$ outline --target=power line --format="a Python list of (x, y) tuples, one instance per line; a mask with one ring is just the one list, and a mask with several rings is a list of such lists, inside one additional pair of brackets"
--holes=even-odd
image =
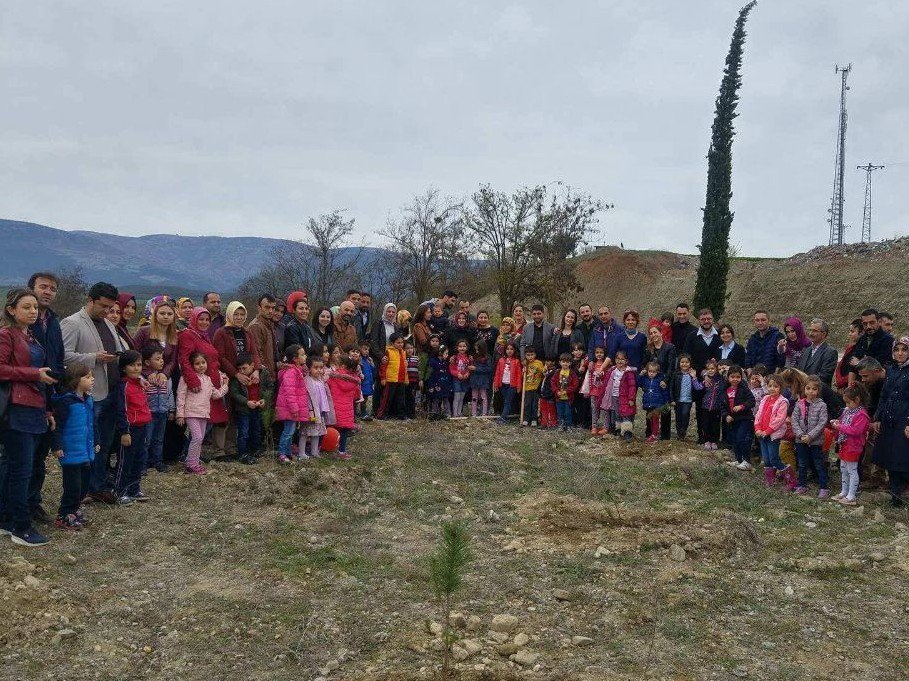
[(876, 170), (884, 169), (885, 165), (874, 165), (870, 163), (863, 166), (859, 165), (857, 169), (864, 170), (866, 174), (865, 196), (864, 203), (862, 229), (862, 235), (861, 239), (862, 243), (869, 243), (871, 239), (872, 203), (872, 173)]
[(847, 123), (846, 94), (849, 89), (847, 79), (852, 67), (851, 63), (844, 67), (837, 65), (835, 72), (841, 75), (841, 95), (834, 182), (831, 202), (829, 223), (830, 227), (830, 245), (843, 244), (844, 240), (843, 210), (844, 204), (845, 139)]

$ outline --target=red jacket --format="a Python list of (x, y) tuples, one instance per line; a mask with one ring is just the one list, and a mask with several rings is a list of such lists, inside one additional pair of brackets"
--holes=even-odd
[[(216, 331), (211, 344), (218, 350), (220, 369), (232, 379), (237, 373), (236, 365), (237, 357), (237, 351), (232, 328), (225, 326)], [(255, 340), (250, 332), (244, 328), (243, 330), (248, 354), (252, 357), (253, 365), (257, 371), (262, 365)]]
[(504, 372), (505, 366), (505, 362), (510, 362), (510, 378), (509, 385), (520, 391), (523, 383), (523, 369), (520, 359), (516, 357), (510, 358), (500, 357), (497, 363), (493, 383), (494, 390), (499, 390), (502, 386)]
[(39, 370), (31, 365), (31, 356), (28, 337), (19, 327), (3, 327), (0, 331), (0, 380), (9, 381), (11, 386), (10, 395), (10, 403), (22, 406), (41, 408), (49, 413), (48, 400), (48, 392), (45, 385), (39, 382)]
[(360, 389), (361, 381), (359, 377), (342, 369), (331, 373), (328, 380), (328, 386), (334, 406), (337, 427), (350, 429), (355, 427), (355, 402), (361, 395)]
[(122, 378), (118, 385), (116, 393), (117, 415), (117, 431), (122, 434), (129, 432), (130, 426), (144, 425), (150, 423), (152, 418), (144, 385), (139, 379)]
[(621, 418), (633, 418), (636, 414), (637, 380), (635, 372), (629, 369), (623, 373), (620, 383), (618, 401), (618, 405), (613, 404), (612, 387), (612, 381), (615, 368), (613, 365), (607, 372), (604, 379), (604, 390), (601, 405), (601, 409), (617, 411)]
[[(198, 377), (189, 360), (190, 355), (197, 351), (201, 352), (207, 360), (207, 368), (206, 375), (210, 378), (215, 389), (221, 389), (221, 382), (219, 354), (216, 348), (209, 342), (208, 338), (191, 328), (187, 328), (178, 334), (178, 360), (182, 376), (189, 390), (202, 387)], [(228, 422), (228, 414), (223, 399), (217, 398), (211, 401), (210, 421), (216, 425)]]
[[(569, 369), (568, 380), (566, 388), (567, 399), (570, 404), (573, 404), (574, 398), (579, 388), (580, 382), (577, 374), (573, 369)], [(557, 369), (553, 374), (550, 380), (550, 386), (553, 392), (555, 401), (560, 400), (559, 395), (561, 391), (560, 382), (560, 377), (561, 369)]]

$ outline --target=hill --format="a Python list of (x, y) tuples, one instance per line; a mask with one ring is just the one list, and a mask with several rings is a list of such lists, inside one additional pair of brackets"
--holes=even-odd
[[(292, 244), (289, 240), (258, 237), (226, 237), (206, 236), (192, 237), (162, 234), (133, 237), (86, 231), (67, 231), (33, 223), (0, 219), (0, 241), (5, 246), (0, 253), (0, 286), (21, 282), (35, 271), (81, 266), (86, 281), (105, 280), (124, 288), (153, 290), (162, 286), (175, 285), (184, 290), (234, 290), (249, 276), (258, 271), (274, 249)], [(386, 251), (374, 248), (362, 248), (362, 262), (369, 262), (382, 256)], [(342, 249), (342, 257), (354, 258), (360, 248)]]

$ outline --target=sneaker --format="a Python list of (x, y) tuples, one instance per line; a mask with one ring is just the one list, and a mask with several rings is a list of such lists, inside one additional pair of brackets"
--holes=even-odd
[(568, 426), (563, 425), (560, 430), (562, 431), (560, 432), (568, 432), (569, 429)]
[(829, 497), (830, 493), (829, 489), (820, 489), (818, 493), (818, 498), (821, 499), (825, 499)]
[(125, 506), (132, 505), (135, 500), (131, 497), (127, 495), (123, 495), (117, 499), (116, 504), (118, 505)]
[(278, 457), (279, 463), (286, 464), (292, 463), (291, 462), (291, 458), (288, 456), (283, 454)]
[(44, 524), (50, 524), (52, 520), (51, 516), (47, 512), (40, 504), (32, 511), (32, 517), (33, 521)]
[(136, 502), (146, 502), (150, 501), (150, 497), (149, 497), (143, 492), (140, 491), (135, 494), (129, 496)]
[(496, 423), (503, 425), (507, 422), (506, 421), (504, 418), (500, 417), (496, 419)]
[(186, 466), (184, 470), (184, 474), (199, 475), (205, 475), (208, 471), (200, 464), (192, 466)]
[(530, 426), (532, 427), (536, 427), (538, 426), (538, 422), (535, 420), (534, 420), (530, 422)]
[(733, 460), (728, 460), (724, 462), (725, 464), (731, 467), (737, 468), (739, 463)]
[(307, 460), (309, 458), (308, 455), (302, 453), (298, 453), (293, 459), (297, 462), (303, 462)]
[(49, 543), (48, 538), (41, 534), (34, 527), (30, 527), (24, 530), (11, 532), (11, 539), (13, 543), (23, 546), (30, 547), (34, 547), (43, 546)]
[(835, 501), (839, 501), (844, 498), (846, 497), (846, 493), (841, 492), (831, 497), (831, 500)]
[(75, 514), (69, 514), (64, 517), (57, 517), (54, 522), (55, 527), (69, 531), (78, 531), (82, 530), (82, 526)]
[(528, 427), (529, 425), (528, 421), (522, 421), (520, 425), (523, 427)]
[(710, 448), (710, 443), (704, 443), (703, 445), (703, 449), (707, 451), (710, 451), (711, 447)]
[(336, 456), (336, 458), (343, 460), (349, 460), (353, 457), (349, 453), (343, 452), (338, 452)]
[(743, 461), (737, 465), (736, 468), (743, 471), (750, 471), (754, 469), (751, 463), (747, 461)]
[(74, 514), (79, 522), (83, 527), (90, 525), (92, 520), (87, 516), (82, 508), (80, 508)]
[(255, 465), (258, 461), (256, 457), (252, 455), (244, 455), (239, 458), (239, 462), (245, 465)]
[(622, 439), (627, 442), (628, 442), (632, 441), (633, 437), (632, 433), (627, 432), (622, 435)]
[(808, 489), (806, 486), (797, 486), (793, 491), (794, 493), (799, 495), (803, 495), (807, 493)]
[(365, 415), (362, 420), (365, 422), (369, 422), (373, 420), (373, 417), (369, 415)]
[(856, 499), (846, 496), (838, 500), (840, 504), (850, 506), (854, 506), (858, 503)]
[(649, 443), (655, 443), (658, 439), (658, 437), (654, 435), (651, 435), (647, 437), (646, 442)]

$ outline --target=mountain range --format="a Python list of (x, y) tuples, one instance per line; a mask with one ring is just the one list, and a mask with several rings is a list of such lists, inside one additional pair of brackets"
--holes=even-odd
[[(186, 236), (163, 234), (140, 236), (125, 236), (89, 231), (69, 231), (28, 222), (0, 219), (0, 285), (23, 283), (31, 273), (43, 270), (53, 271), (79, 266), (87, 282), (103, 280), (120, 287), (180, 286), (182, 290), (235, 290), (245, 279), (259, 271), (276, 248), (293, 244), (290, 240), (259, 237)], [(345, 258), (353, 259), (359, 253), (362, 266), (386, 253), (382, 249), (369, 247), (349, 247), (340, 250), (342, 263)]]

